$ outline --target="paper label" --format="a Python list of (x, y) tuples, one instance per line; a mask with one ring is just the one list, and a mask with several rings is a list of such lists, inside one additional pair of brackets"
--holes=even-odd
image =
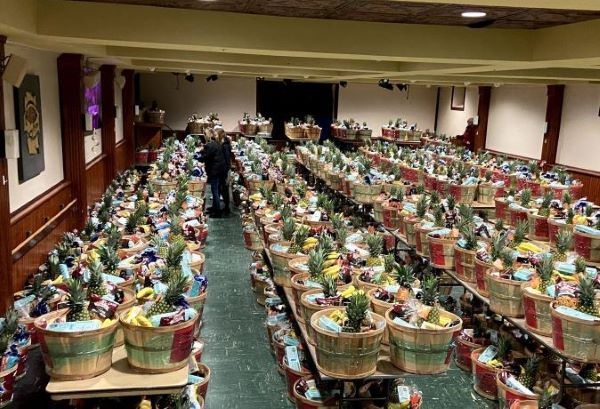
[(404, 385), (398, 385), (397, 388), (398, 398), (400, 403), (402, 403), (410, 400), (410, 396), (411, 396), (409, 387)]
[(103, 276), (104, 281), (115, 284), (119, 284), (125, 282), (125, 279), (121, 278), (121, 277), (110, 274), (102, 273), (102, 278)]
[(299, 341), (297, 338), (288, 336), (289, 335), (285, 335), (283, 338), (283, 341), (284, 345), (289, 346), (295, 346), (299, 345)]
[(35, 295), (29, 295), (14, 302), (14, 308), (17, 309), (21, 309), (29, 304), (35, 300)]
[(405, 321), (398, 317), (397, 317), (393, 319), (393, 322), (401, 326), (407, 327), (410, 328), (416, 328), (416, 326), (406, 321)]
[(494, 359), (498, 351), (496, 346), (491, 345), (486, 348), (486, 350), (479, 356), (478, 360), (479, 362), (486, 363)]
[(319, 325), (323, 328), (337, 333), (341, 332), (341, 328), (338, 324), (328, 317), (322, 316), (319, 320)]
[(297, 348), (296, 346), (286, 346), (285, 349), (287, 362), (289, 367), (297, 371), (301, 371), (301, 367)]
[(305, 393), (305, 397), (310, 400), (318, 400), (318, 401), (322, 400), (322, 396), (319, 390), (315, 388), (310, 388), (312, 389), (308, 389)]
[(52, 323), (48, 325), (47, 329), (51, 331), (64, 332), (69, 332), (90, 331), (98, 329), (101, 327), (101, 322), (97, 320), (89, 320), (85, 321), (68, 322), (56, 323)]

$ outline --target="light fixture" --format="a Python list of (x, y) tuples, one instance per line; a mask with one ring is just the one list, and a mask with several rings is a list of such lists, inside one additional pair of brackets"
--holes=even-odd
[(378, 83), (378, 86), (385, 89), (392, 91), (393, 91), (393, 84), (391, 84), (389, 79), (380, 79)]
[(396, 88), (397, 87), (399, 91), (407, 91), (409, 87), (409, 85), (408, 84), (398, 83), (400, 84), (396, 84)]
[(342, 88), (346, 88), (348, 84), (347, 81), (340, 81), (339, 84)]
[(308, 75), (304, 75), (304, 79), (308, 79), (311, 77)]
[(184, 78), (187, 81), (191, 83), (194, 82), (194, 78), (195, 79), (193, 74), (189, 73), (187, 73)]
[(498, 88), (503, 84), (499, 83), (495, 83), (492, 85), (496, 88)]
[(265, 79), (265, 77), (261, 76), (256, 77), (256, 80), (259, 81), (264, 81)]
[(206, 77), (206, 82), (216, 81), (218, 80), (218, 76), (217, 74), (213, 74)]
[(466, 81), (464, 82), (464, 86), (468, 86), (472, 84), (470, 83), (472, 82)]
[(117, 86), (121, 89), (123, 89), (126, 83), (126, 78), (122, 75), (118, 75), (120, 76), (116, 76), (114, 81)]
[(461, 16), (465, 18), (481, 18), (486, 16), (488, 14), (487, 13), (480, 11), (466, 11), (461, 13)]
[(286, 79), (288, 78), (284, 79), (283, 80), (284, 85), (288, 86), (289, 85), (293, 82), (292, 81), (291, 79)]
[(149, 67), (149, 71), (151, 72), (155, 72), (156, 70), (156, 68), (154, 67)]

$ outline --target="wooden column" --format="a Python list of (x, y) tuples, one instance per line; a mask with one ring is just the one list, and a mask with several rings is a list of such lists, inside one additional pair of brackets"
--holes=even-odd
[(115, 104), (115, 88), (114, 84), (115, 76), (115, 65), (102, 65), (100, 69), (101, 75), (101, 89), (102, 147), (102, 152), (106, 155), (105, 162), (105, 180), (104, 187), (106, 188), (114, 178), (116, 173), (115, 156), (116, 135), (115, 126), (116, 119)]
[(490, 105), (491, 91), (491, 86), (480, 86), (479, 89), (478, 116), (478, 128), (473, 149), (476, 152), (482, 149), (485, 149), (486, 144), (488, 121)]
[(546, 131), (543, 142), (542, 149), (541, 160), (550, 165), (556, 163), (556, 158), (561, 122), (565, 85), (548, 85), (547, 88)]
[[(11, 306), (13, 298), (12, 292), (13, 288), (12, 252), (10, 236), (12, 232), (10, 226), (10, 206), (9, 195), (8, 172), (8, 165), (6, 157), (4, 132), (5, 128), (5, 115), (3, 82), (0, 78), (0, 135), (2, 135), (0, 142), (0, 225), (3, 226), (3, 237), (0, 241), (0, 279), (3, 283), (0, 287), (0, 310), (2, 313)], [(0, 61), (4, 60), (5, 54), (6, 37), (0, 35)]]
[(135, 100), (134, 102), (135, 96), (134, 71), (130, 69), (122, 70), (122, 75), (126, 80), (125, 85), (122, 91), (122, 113), (124, 138), (126, 142), (128, 155), (127, 156), (128, 160), (127, 164), (130, 165), (134, 163), (135, 151), (134, 121), (135, 111), (134, 113)]
[(82, 228), (86, 219), (87, 207), (87, 194), (84, 137), (84, 117), (83, 113), (84, 99), (84, 89), (82, 80), (83, 66), (83, 56), (79, 54), (61, 54), (58, 59), (58, 74), (63, 155), (65, 179), (71, 182), (73, 198), (77, 200), (74, 211), (74, 223), (76, 228)]

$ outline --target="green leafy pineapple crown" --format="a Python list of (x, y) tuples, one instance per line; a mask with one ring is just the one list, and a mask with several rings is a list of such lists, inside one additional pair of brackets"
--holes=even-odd
[(346, 311), (348, 316), (348, 320), (347, 324), (343, 329), (344, 332), (350, 332), (357, 333), (361, 331), (362, 323), (366, 319), (369, 305), (370, 303), (368, 298), (364, 292), (359, 291), (350, 297), (350, 301), (347, 307)]

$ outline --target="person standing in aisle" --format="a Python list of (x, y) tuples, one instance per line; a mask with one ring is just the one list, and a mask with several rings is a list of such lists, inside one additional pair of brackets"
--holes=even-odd
[(219, 188), (223, 201), (224, 207), (222, 212), (226, 215), (230, 213), (230, 197), (229, 174), (231, 167), (231, 143), (224, 130), (222, 127), (216, 128), (217, 138), (221, 146), (225, 164), (224, 172), (220, 175), (219, 184)]
[(219, 184), (221, 176), (225, 170), (225, 160), (222, 147), (217, 140), (215, 131), (211, 129), (207, 129), (205, 132), (206, 140), (207, 141), (202, 151), (200, 160), (205, 163), (207, 179), (211, 187), (212, 199), (212, 207), (208, 209), (209, 215), (214, 218), (218, 218), (221, 217), (220, 194)]
[(474, 144), (478, 129), (478, 125), (474, 124), (474, 118), (468, 118), (467, 122), (467, 126), (464, 131), (463, 135), (457, 135), (457, 145), (463, 146), (472, 151), (474, 150)]

